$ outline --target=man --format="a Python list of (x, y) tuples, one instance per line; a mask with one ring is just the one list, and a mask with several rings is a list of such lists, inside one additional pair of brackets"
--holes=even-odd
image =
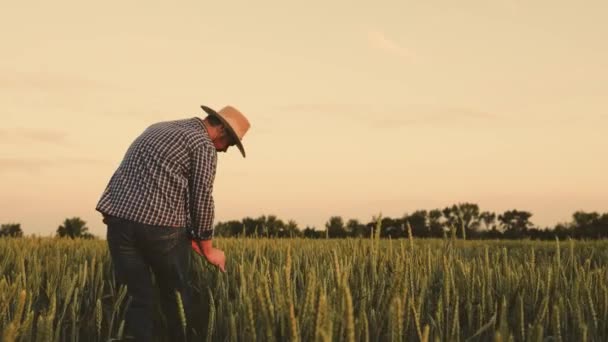
[(251, 125), (246, 117), (234, 107), (228, 106), (217, 111), (205, 106), (200, 106), (209, 115), (203, 120), (197, 117), (157, 123), (150, 126), (131, 144), (118, 168), (111, 178), (97, 205), (96, 209), (103, 214), (107, 229), (107, 238), (117, 283), (127, 285), (128, 293), (132, 298), (126, 319), (127, 328), (137, 341), (152, 341), (154, 332), (153, 325), (154, 290), (150, 268), (159, 287), (163, 311), (166, 317), (171, 342), (186, 339), (181, 322), (176, 293), (179, 293), (187, 317), (189, 312), (190, 296), (188, 287), (190, 247), (209, 262), (225, 272), (225, 253), (212, 245), (214, 213), (213, 186), (216, 171), (217, 152), (226, 152), (230, 146), (236, 145), (245, 158), (242, 140)]

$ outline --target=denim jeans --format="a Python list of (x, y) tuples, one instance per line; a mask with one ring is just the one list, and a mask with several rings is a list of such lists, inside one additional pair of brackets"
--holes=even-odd
[(180, 317), (179, 309), (175, 292), (179, 290), (187, 320), (189, 315), (191, 295), (189, 287), (189, 278), (190, 242), (185, 228), (178, 228), (146, 225), (112, 217), (106, 216), (103, 221), (107, 226), (107, 239), (114, 269), (117, 285), (126, 284), (131, 301), (126, 316), (126, 329), (127, 335), (131, 335), (138, 341), (148, 341), (158, 340), (158, 327), (154, 327), (157, 294), (153, 281), (152, 273), (160, 295), (160, 302), (167, 324), (169, 341), (181, 341), (189, 339), (184, 335)]

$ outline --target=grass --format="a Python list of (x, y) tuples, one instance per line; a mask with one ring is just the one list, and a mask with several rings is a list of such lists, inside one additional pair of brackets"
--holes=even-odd
[[(216, 245), (228, 255), (227, 274), (220, 273), (192, 253), (192, 281), (195, 311), (186, 328), (196, 330), (200, 340), (227, 341), (485, 341), (490, 340), (503, 341), (593, 341), (608, 340), (608, 241), (533, 242), (528, 241), (394, 240), (362, 239), (330, 240), (281, 239), (216, 239)], [(124, 310), (129, 301), (126, 291), (115, 287), (106, 242), (98, 240), (70, 240), (43, 238), (0, 239), (0, 331), (4, 341), (116, 341), (125, 335)], [(164, 317), (158, 306), (156, 317), (161, 341)]]

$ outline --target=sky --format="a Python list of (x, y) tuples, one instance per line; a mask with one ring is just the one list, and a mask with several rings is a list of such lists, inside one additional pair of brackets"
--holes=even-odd
[(533, 224), (549, 226), (568, 221), (576, 210), (608, 212), (608, 141), (605, 136), (608, 123), (608, 1), (433, 0), (423, 1), (215, 1), (3, 1), (0, 19), (0, 223), (20, 222), (26, 234), (52, 235), (66, 217), (82, 217), (92, 233), (104, 238), (106, 229), (94, 207), (132, 140), (153, 122), (203, 116), (200, 104), (218, 109), (229, 104), (241, 109), (252, 125), (243, 141), (248, 157), (243, 159), (236, 148), (220, 155), (215, 185), (216, 222), (270, 214), (320, 229), (334, 214), (367, 222), (377, 213), (395, 218), (419, 209), (442, 208), (460, 202), (477, 203), (481, 209), (500, 213), (512, 209), (531, 211)]

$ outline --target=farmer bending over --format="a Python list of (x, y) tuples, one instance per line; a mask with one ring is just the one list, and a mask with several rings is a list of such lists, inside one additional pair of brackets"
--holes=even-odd
[(217, 112), (206, 106), (201, 107), (209, 115), (203, 120), (197, 117), (156, 123), (147, 128), (130, 146), (121, 163), (111, 178), (96, 207), (103, 215), (107, 230), (107, 239), (118, 284), (125, 284), (132, 299), (126, 318), (127, 331), (138, 341), (152, 341), (154, 334), (153, 320), (154, 292), (150, 268), (153, 272), (161, 295), (161, 304), (167, 319), (170, 341), (187, 340), (183, 333), (176, 303), (176, 290), (180, 293), (187, 318), (189, 314), (190, 295), (188, 287), (189, 277), (188, 271), (190, 247), (209, 262), (225, 272), (225, 253), (212, 246), (214, 212), (213, 187), (216, 172), (217, 152), (226, 152), (230, 146), (236, 145), (245, 158), (245, 153), (241, 140), (251, 125), (242, 113), (229, 105)]

